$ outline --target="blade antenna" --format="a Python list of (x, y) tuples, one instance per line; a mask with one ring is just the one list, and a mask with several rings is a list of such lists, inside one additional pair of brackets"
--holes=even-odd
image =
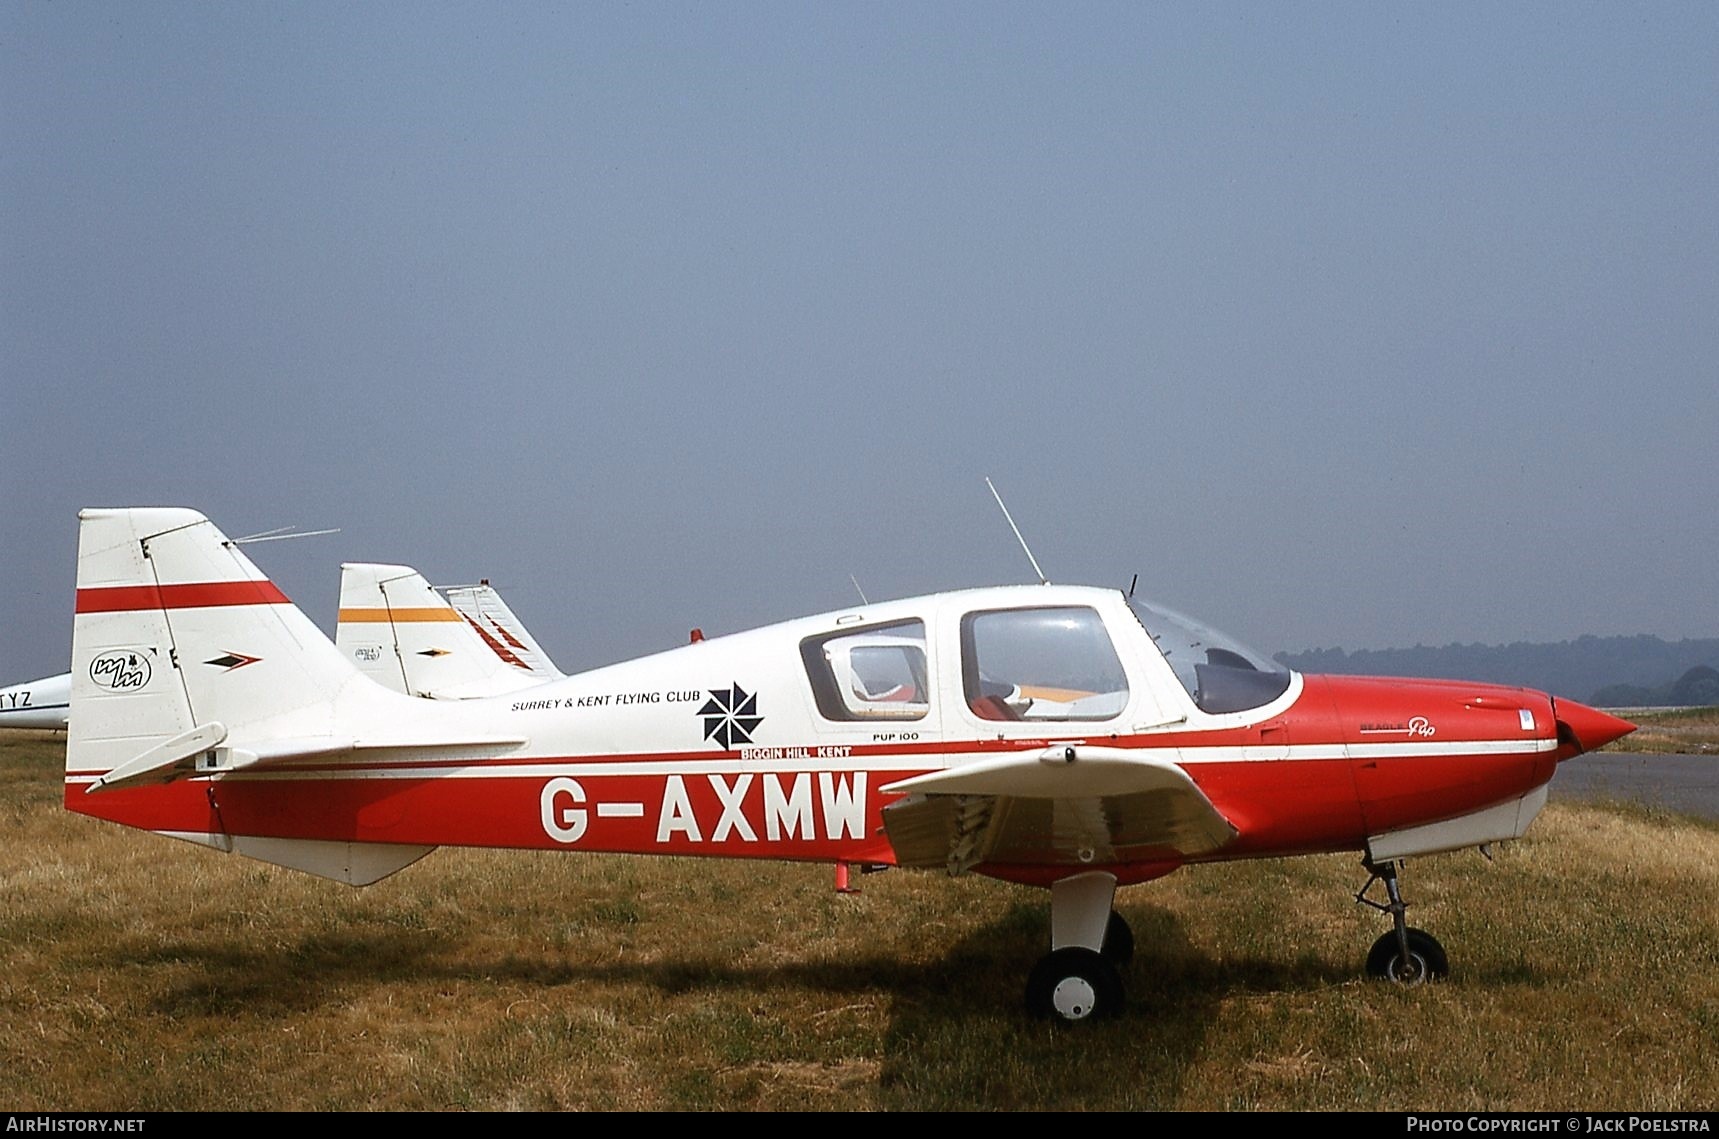
[(988, 475), (984, 480), (998, 504), (1039, 579), (1040, 584), (1050, 585), (1049, 579), (1045, 576), (1036, 559), (1032, 553), (1008, 509)]
[(864, 605), (869, 605), (869, 602), (855, 575), (850, 572), (850, 578)]

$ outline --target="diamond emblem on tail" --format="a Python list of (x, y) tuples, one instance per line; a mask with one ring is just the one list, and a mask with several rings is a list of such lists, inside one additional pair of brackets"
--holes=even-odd
[(203, 662), (207, 665), (217, 667), (229, 672), (253, 663), (259, 662), (261, 658), (230, 652)]

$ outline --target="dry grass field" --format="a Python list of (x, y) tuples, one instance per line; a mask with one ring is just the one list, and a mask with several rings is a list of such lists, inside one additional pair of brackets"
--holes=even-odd
[(1065, 1031), (1024, 1018), (1020, 983), (1048, 939), (1045, 896), (995, 882), (893, 872), (863, 878), (861, 895), (833, 894), (829, 867), (447, 850), (361, 891), (70, 814), (59, 808), (61, 749), (49, 741), (0, 741), (0, 1071), (8, 1109), (1318, 1109), (1715, 1109), (1719, 1094), (1719, 827), (1669, 816), (1555, 803), (1526, 840), (1504, 847), (1493, 865), (1470, 853), (1411, 862), (1405, 881), (1414, 920), (1444, 940), (1454, 965), (1449, 982), (1407, 991), (1359, 980), (1361, 958), (1386, 921), (1348, 900), (1364, 878), (1353, 855), (1195, 868), (1118, 895), (1140, 943), (1124, 1018)]
[(1657, 709), (1626, 710), (1619, 713), (1639, 726), (1636, 731), (1607, 746), (1604, 750), (1637, 753), (1719, 754), (1719, 707), (1697, 707), (1667, 710)]

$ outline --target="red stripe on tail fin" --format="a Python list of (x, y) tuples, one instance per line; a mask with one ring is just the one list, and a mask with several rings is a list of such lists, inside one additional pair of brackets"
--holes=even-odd
[(77, 590), (75, 608), (76, 614), (290, 603), (289, 599), (269, 580), (238, 581), (160, 585), (151, 584), (84, 588)]

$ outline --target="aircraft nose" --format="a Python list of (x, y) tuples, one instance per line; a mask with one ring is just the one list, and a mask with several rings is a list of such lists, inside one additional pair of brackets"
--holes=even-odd
[(1553, 699), (1553, 706), (1560, 742), (1575, 743), (1581, 753), (1593, 751), (1635, 730), (1635, 724), (1596, 709), (1569, 700)]

